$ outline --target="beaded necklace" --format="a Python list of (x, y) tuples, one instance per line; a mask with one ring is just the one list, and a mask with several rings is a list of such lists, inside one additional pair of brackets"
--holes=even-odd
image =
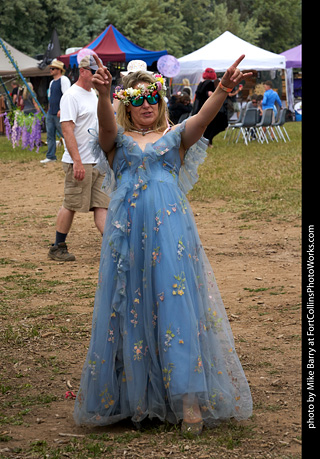
[(132, 132), (140, 134), (143, 136), (146, 136), (144, 135), (157, 131), (155, 130), (135, 130), (129, 129), (129, 132)]

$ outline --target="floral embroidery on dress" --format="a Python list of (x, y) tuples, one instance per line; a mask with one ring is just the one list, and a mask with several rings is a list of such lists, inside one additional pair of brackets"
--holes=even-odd
[(211, 308), (208, 308), (208, 310), (206, 314), (206, 318), (207, 324), (206, 326), (207, 330), (212, 329), (213, 329), (213, 331), (217, 332), (221, 330), (221, 326), (223, 319), (218, 317), (217, 316), (217, 312), (214, 310), (213, 312)]
[(160, 226), (162, 223), (162, 221), (160, 219), (162, 213), (161, 209), (157, 211), (155, 219), (156, 225), (154, 228), (154, 231), (157, 232), (159, 231), (160, 227)]
[(170, 385), (171, 379), (171, 374), (174, 368), (174, 364), (173, 363), (169, 363), (167, 366), (162, 369), (164, 385), (165, 389), (168, 389)]
[(153, 305), (152, 316), (152, 324), (154, 328), (155, 328), (157, 324), (157, 320), (158, 316), (155, 314), (155, 310)]
[(145, 245), (147, 237), (147, 235), (145, 231), (145, 227), (143, 225), (142, 232), (142, 250), (145, 250)]
[(138, 314), (136, 310), (135, 305), (131, 310), (130, 312), (133, 316), (133, 320), (132, 318), (131, 322), (134, 326), (134, 328), (137, 326), (138, 322), (137, 317), (138, 319)]
[(160, 247), (159, 246), (155, 248), (154, 249), (152, 253), (152, 261), (151, 263), (154, 268), (156, 265), (156, 263), (160, 263), (161, 257)]
[(199, 355), (197, 360), (197, 364), (194, 370), (195, 372), (202, 373), (203, 369), (202, 359), (201, 355)]
[(134, 360), (139, 361), (141, 361), (144, 356), (146, 356), (148, 350), (148, 346), (146, 346), (144, 352), (142, 352), (143, 346), (143, 340), (141, 340), (137, 342), (134, 344), (133, 354), (134, 352)]
[(185, 285), (186, 280), (184, 271), (179, 275), (174, 275), (174, 277), (177, 281), (177, 283), (172, 284), (173, 289), (172, 292), (172, 293), (174, 296), (178, 294), (180, 296), (184, 295)]
[(93, 378), (95, 378), (97, 374), (96, 369), (96, 361), (89, 360), (88, 362), (88, 366), (90, 370), (90, 372)]
[(108, 341), (114, 343), (115, 339), (114, 332), (114, 330), (109, 329), (108, 332), (109, 338), (108, 336)]
[(107, 409), (114, 405), (115, 402), (113, 397), (109, 392), (108, 387), (106, 384), (104, 391), (102, 391), (99, 395), (101, 398), (101, 402), (103, 405), (105, 409)]
[(162, 292), (157, 295), (161, 301), (164, 301), (164, 292)]
[(186, 203), (186, 199), (182, 196), (179, 197), (181, 209), (184, 215), (185, 214), (186, 214), (187, 207)]
[(177, 210), (177, 204), (175, 203), (173, 204), (169, 204), (170, 208), (171, 207), (173, 213), (174, 211), (174, 214)]
[(75, 406), (76, 424), (108, 425), (130, 417), (135, 424), (151, 414), (155, 417), (174, 423), (183, 419), (182, 394), (192, 393), (197, 396), (204, 421), (209, 427), (221, 418), (245, 419), (252, 414), (250, 391), (233, 345), (232, 334), (211, 267), (202, 247), (186, 194), (197, 181), (197, 167), (205, 158), (206, 145), (202, 140), (188, 150), (181, 167), (179, 148), (185, 123), (177, 126), (153, 143), (147, 143), (143, 151), (135, 141), (119, 127), (112, 171), (104, 153), (98, 160), (105, 173), (104, 188), (111, 198), (107, 216), (101, 250), (99, 278), (92, 321), (92, 336)]
[(182, 235), (179, 239), (178, 244), (178, 248), (177, 252), (178, 258), (180, 261), (183, 256), (183, 253), (185, 249), (185, 246), (182, 241), (183, 237)]
[(170, 327), (169, 327), (166, 332), (165, 336), (164, 347), (164, 352), (167, 352), (169, 347), (171, 347), (171, 342), (175, 336), (176, 335), (172, 332)]

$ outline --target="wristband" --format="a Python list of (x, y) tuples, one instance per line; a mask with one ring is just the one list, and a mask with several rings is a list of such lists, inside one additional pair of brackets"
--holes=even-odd
[(219, 87), (224, 91), (228, 93), (232, 92), (233, 88), (229, 88), (222, 85), (221, 80), (219, 83)]

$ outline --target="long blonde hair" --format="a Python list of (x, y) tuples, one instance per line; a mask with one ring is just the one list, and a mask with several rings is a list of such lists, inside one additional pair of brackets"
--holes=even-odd
[[(25, 86), (23, 90), (22, 96), (25, 101), (27, 99), (29, 95), (29, 91), (27, 87)], [(28, 85), (31, 89), (32, 91), (33, 89), (33, 85), (29, 82), (28, 81)]]
[[(144, 71), (137, 71), (129, 74), (122, 78), (122, 82), (124, 89), (128, 88), (133, 87), (140, 83), (155, 83), (156, 81), (152, 74), (148, 73)], [(164, 131), (168, 126), (168, 112), (167, 105), (164, 99), (159, 95), (158, 108), (158, 114), (156, 122), (154, 128), (155, 130)], [(116, 119), (118, 124), (124, 128), (126, 132), (127, 131), (134, 128), (134, 126), (124, 104), (120, 102), (117, 111)]]

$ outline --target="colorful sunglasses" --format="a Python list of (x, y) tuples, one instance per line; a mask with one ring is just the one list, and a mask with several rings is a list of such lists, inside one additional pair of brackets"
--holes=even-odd
[(145, 98), (150, 105), (155, 105), (158, 103), (159, 99), (159, 95), (158, 94), (152, 95), (150, 94), (146, 96), (141, 96), (137, 98), (133, 98), (130, 100), (131, 104), (135, 107), (138, 107), (143, 105)]

